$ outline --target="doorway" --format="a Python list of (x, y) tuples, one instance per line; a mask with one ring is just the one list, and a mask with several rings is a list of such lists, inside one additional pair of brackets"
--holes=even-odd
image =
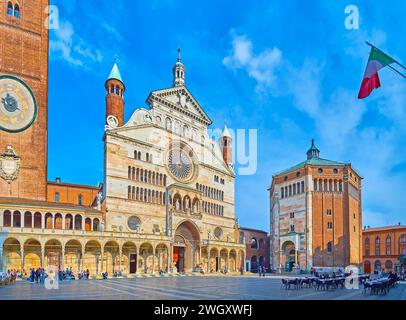
[(174, 262), (178, 272), (185, 272), (185, 248), (183, 247), (174, 247), (173, 258)]
[(135, 274), (137, 271), (137, 255), (135, 254), (130, 254), (130, 274)]

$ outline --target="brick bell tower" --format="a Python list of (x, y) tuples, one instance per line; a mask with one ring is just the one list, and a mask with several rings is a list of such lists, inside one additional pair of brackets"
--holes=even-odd
[(0, 144), (0, 197), (8, 197), (41, 200), (46, 200), (47, 178), (47, 146), (48, 96), (48, 49), (49, 43), (48, 12), (49, 0), (0, 0)]
[(122, 127), (124, 124), (124, 98), (125, 86), (120, 74), (117, 63), (115, 63), (107, 80), (106, 81), (105, 86), (107, 95), (106, 96), (106, 124), (113, 126)]
[(228, 165), (233, 165), (232, 141), (232, 138), (230, 133), (226, 125), (225, 126), (222, 135), (219, 140), (220, 146), (222, 153), (224, 162)]

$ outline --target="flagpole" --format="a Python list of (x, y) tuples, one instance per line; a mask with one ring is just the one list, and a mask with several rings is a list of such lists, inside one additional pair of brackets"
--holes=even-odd
[[(366, 44), (376, 49), (382, 53), (388, 56), (389, 58), (389, 55), (388, 55), (384, 52), (370, 43), (366, 41)], [(397, 61), (392, 58), (391, 58), (393, 61), (404, 69), (406, 70), (406, 67)], [(391, 68), (395, 70), (397, 69)], [(404, 75), (401, 76), (405, 77)], [(397, 72), (399, 73), (398, 70)]]
[(406, 78), (406, 76), (391, 66), (389, 65), (387, 65), (387, 66), (397, 73), (404, 78)]

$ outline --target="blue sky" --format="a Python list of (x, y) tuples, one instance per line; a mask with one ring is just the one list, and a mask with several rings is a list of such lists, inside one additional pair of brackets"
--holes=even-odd
[[(372, 2), (350, 0), (305, 2), (300, 0), (280, 1), (192, 1), (170, 0), (130, 1), (118, 0), (66, 1), (50, 1), (59, 7), (60, 29), (51, 31), (49, 94), (49, 178), (61, 177), (63, 181), (97, 185), (103, 178), (103, 132), (105, 108), (104, 82), (113, 64), (115, 55), (119, 56), (119, 67), (127, 87), (125, 116), (127, 120), (136, 108), (145, 106), (144, 101), (151, 90), (169, 87), (172, 79), (171, 69), (176, 59), (176, 51), (179, 46), (187, 69), (187, 86), (214, 122), (213, 128), (222, 127), (225, 119), (232, 129), (258, 129), (258, 167), (256, 175), (236, 177), (236, 213), (243, 226), (269, 230), (269, 201), (267, 191), (274, 173), (303, 161), (313, 137), (324, 158), (340, 161), (350, 161), (363, 177), (363, 224), (373, 226), (406, 223), (404, 216), (406, 169), (406, 125), (406, 81), (387, 69), (380, 71), (382, 87), (365, 100), (359, 101), (357, 96), (369, 53), (364, 41), (370, 41), (396, 59), (406, 63), (405, 24), (401, 13), (405, 12), (406, 4), (399, 1)], [(347, 16), (344, 11), (347, 4), (359, 7), (360, 23), (358, 30), (346, 30), (344, 23)]]

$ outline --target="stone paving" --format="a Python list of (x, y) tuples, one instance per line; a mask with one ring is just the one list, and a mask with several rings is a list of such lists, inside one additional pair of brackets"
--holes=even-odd
[(0, 288), (0, 300), (141, 300), (145, 299), (152, 300), (326, 300), (406, 300), (406, 283), (402, 283), (390, 290), (388, 295), (375, 295), (363, 294), (362, 289), (358, 290), (337, 289), (332, 291), (317, 291), (312, 288), (305, 288), (298, 290), (289, 290), (281, 289), (281, 282), (280, 277), (269, 277), (265, 278), (236, 276), (232, 277), (217, 276), (199, 277), (189, 276), (191, 277), (169, 277), (121, 279), (67, 281), (60, 283), (58, 290), (47, 290), (42, 285), (32, 284), (27, 281), (19, 281), (12, 285)]

